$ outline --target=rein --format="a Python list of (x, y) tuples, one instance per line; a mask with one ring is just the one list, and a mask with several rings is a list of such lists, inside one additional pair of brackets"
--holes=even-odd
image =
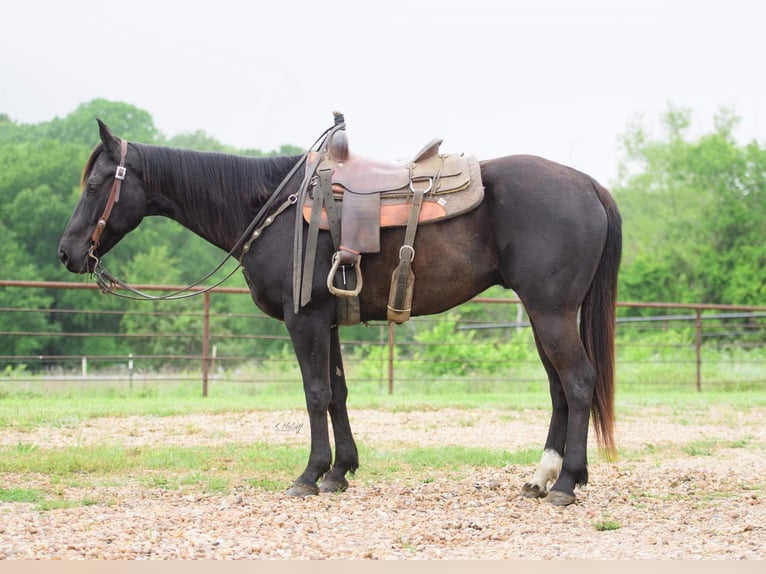
[[(260, 237), (263, 230), (274, 222), (277, 216), (298, 202), (298, 195), (292, 193), (269, 217), (265, 216), (282, 191), (312, 152), (313, 148), (319, 145), (321, 150), (326, 144), (329, 135), (345, 127), (344, 123), (336, 124), (321, 134), (310, 148), (302, 156), (291, 169), (261, 208), (231, 249), (212, 270), (196, 281), (174, 292), (159, 296), (150, 295), (135, 288), (113, 275), (101, 265), (101, 259), (94, 253), (100, 242), (100, 237), (107, 223), (113, 207), (119, 200), (121, 186), (127, 172), (125, 161), (127, 153), (127, 140), (121, 140), (121, 154), (120, 161), (115, 173), (114, 180), (104, 211), (93, 233), (88, 255), (96, 261), (93, 273), (102, 292), (133, 300), (176, 300), (188, 298), (208, 292), (224, 283), (242, 266), (242, 261), (250, 249), (253, 242)], [(220, 270), (233, 255), (249, 235), (249, 239), (244, 245), (237, 266), (224, 277), (212, 285), (199, 289), (194, 289)], [(118, 287), (124, 289), (129, 294), (117, 292)]]

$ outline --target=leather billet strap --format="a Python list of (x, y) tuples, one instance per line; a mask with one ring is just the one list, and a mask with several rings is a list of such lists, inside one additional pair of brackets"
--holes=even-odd
[(121, 140), (120, 160), (115, 172), (113, 184), (103, 212), (97, 223), (91, 238), (91, 242), (92, 248), (98, 247), (101, 235), (106, 226), (115, 203), (119, 202), (121, 186), (126, 176), (126, 170), (125, 163), (128, 144), (126, 140)]

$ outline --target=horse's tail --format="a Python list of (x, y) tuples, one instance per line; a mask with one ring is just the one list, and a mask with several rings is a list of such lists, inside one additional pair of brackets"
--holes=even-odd
[(617, 291), (617, 280), (622, 251), (622, 229), (620, 213), (612, 196), (604, 187), (594, 181), (593, 185), (606, 212), (608, 222), (606, 240), (595, 275), (581, 308), (580, 334), (587, 353), (596, 371), (596, 381), (592, 412), (597, 439), (602, 453), (610, 460), (616, 455), (614, 436), (615, 331)]

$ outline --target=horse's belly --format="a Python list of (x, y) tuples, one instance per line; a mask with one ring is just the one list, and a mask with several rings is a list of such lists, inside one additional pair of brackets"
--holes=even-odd
[[(447, 221), (419, 226), (414, 243), (415, 255), (412, 266), (415, 279), (412, 306), (412, 315), (426, 315), (441, 312), (456, 306), (472, 298), (499, 281), (495, 242), (492, 232), (493, 228), (484, 210), (480, 208), (466, 215)], [(364, 287), (360, 295), (362, 320), (385, 320), (392, 276), (399, 263), (399, 252), (404, 240), (404, 228), (381, 230), (381, 253), (362, 255), (362, 268), (364, 280)]]

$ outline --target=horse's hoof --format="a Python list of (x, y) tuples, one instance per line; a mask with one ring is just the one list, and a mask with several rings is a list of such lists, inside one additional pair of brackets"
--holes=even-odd
[(551, 490), (545, 498), (545, 501), (551, 504), (558, 506), (567, 506), (576, 502), (576, 498), (573, 494), (569, 494), (564, 492), (555, 490)]
[(309, 484), (301, 482), (295, 482), (286, 492), (287, 496), (297, 497), (301, 497), (317, 495), (319, 494), (319, 488), (314, 484)]
[(546, 496), (546, 492), (540, 489), (539, 486), (531, 483), (526, 483), (523, 487), (521, 493), (521, 497), (532, 498), (541, 498)]
[(343, 477), (339, 480), (331, 479), (323, 479), (320, 484), (319, 489), (322, 493), (334, 493), (345, 492), (349, 485), (348, 481)]

